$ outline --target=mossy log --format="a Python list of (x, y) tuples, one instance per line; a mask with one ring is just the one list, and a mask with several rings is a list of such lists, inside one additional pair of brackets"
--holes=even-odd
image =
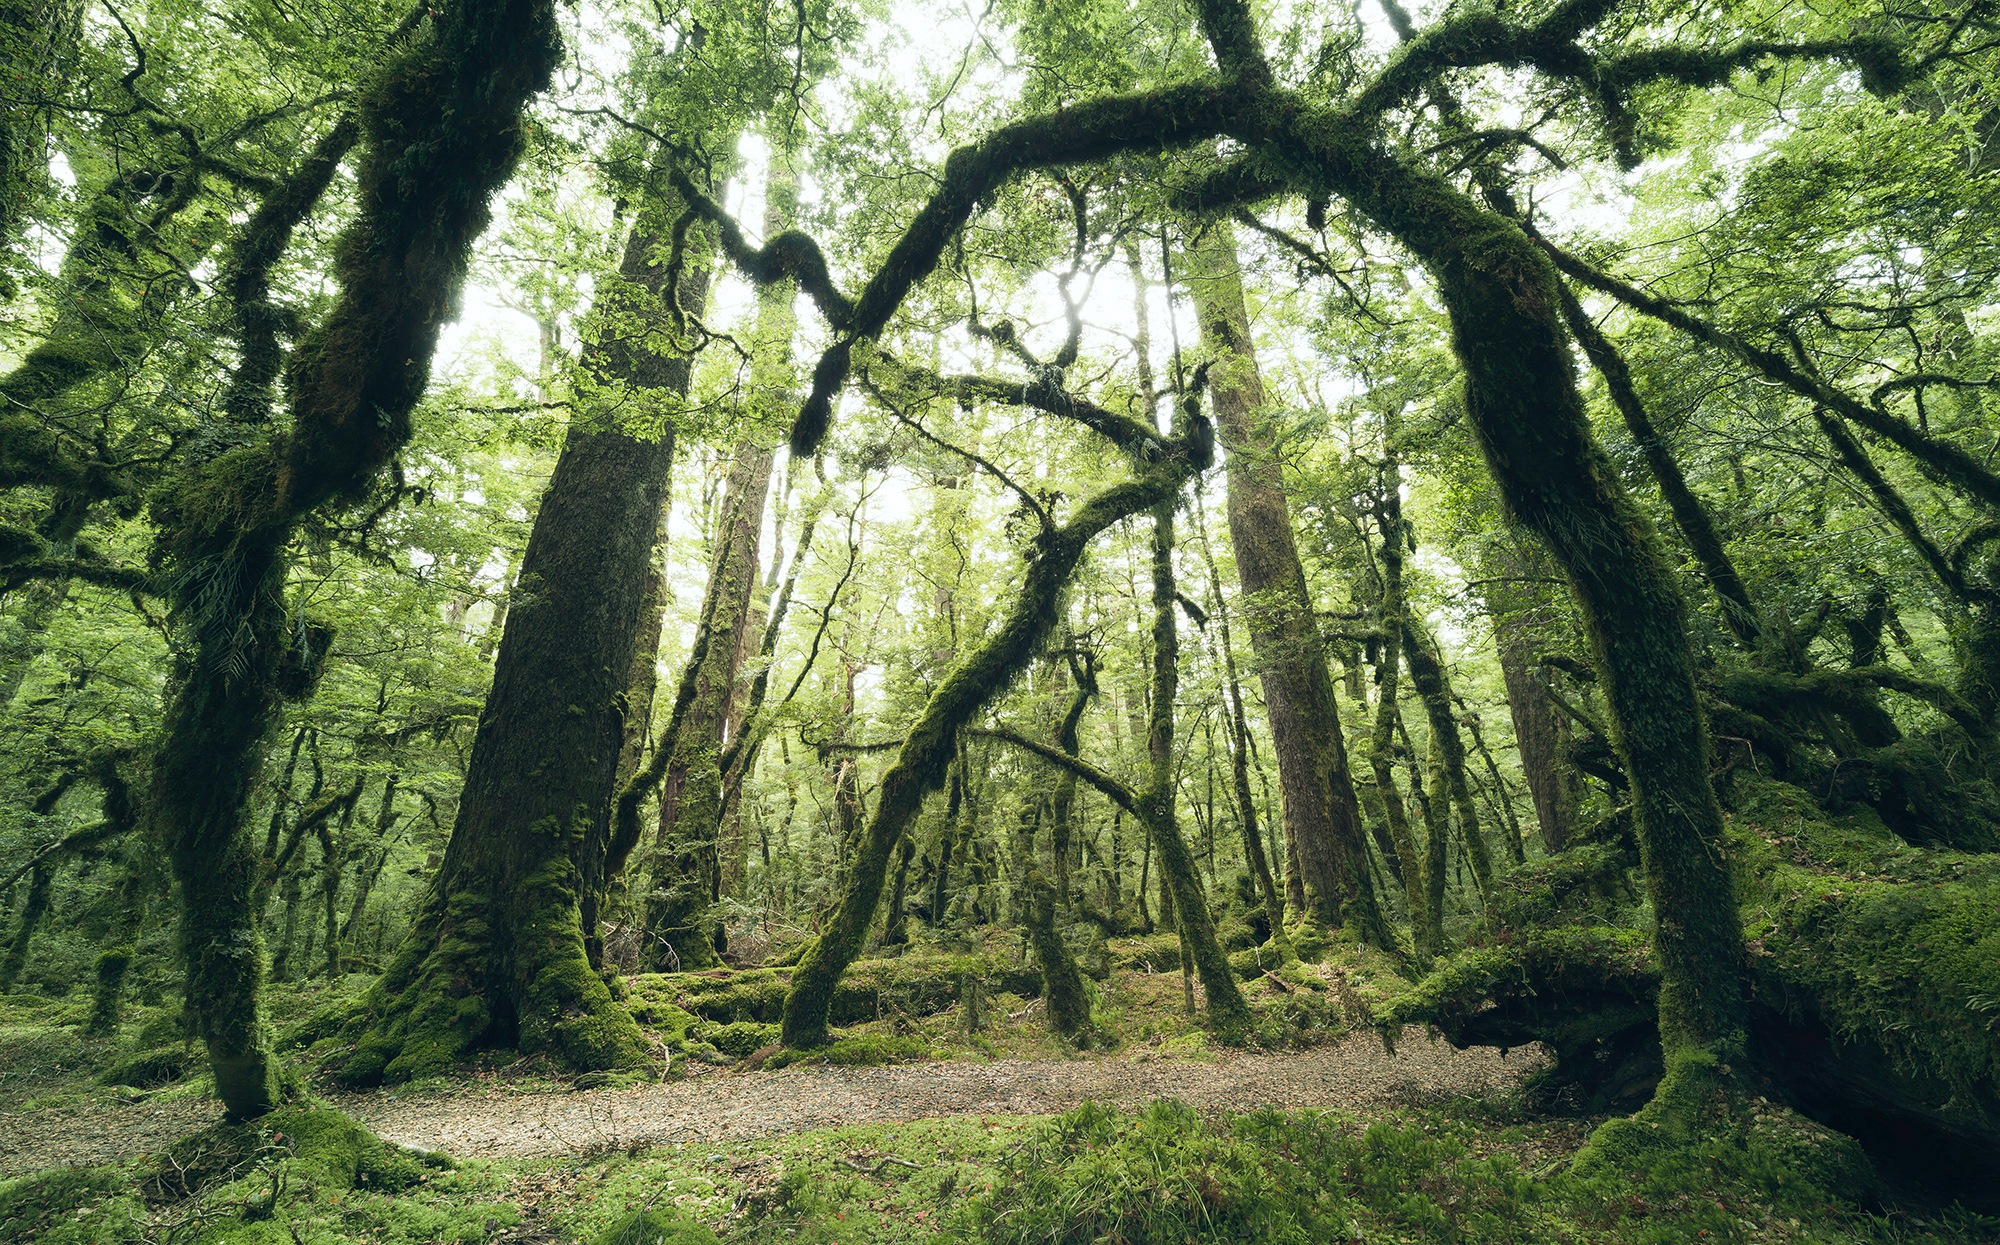
[[(1766, 781), (1742, 781), (1725, 843), (1750, 934), (1742, 978), (1749, 1005), (1752, 1071), (1759, 1082), (1816, 1119), (1854, 1135), (1881, 1161), (1966, 1198), (2000, 1187), (2000, 1027), (1992, 1023), (2000, 980), (2000, 858), (1910, 848), (1869, 813), (1833, 820), (1799, 789)], [(1457, 1046), (1548, 1044), (1557, 1062), (1541, 1086), (1589, 1109), (1613, 1109), (1644, 1095), (1660, 1072), (1655, 1023), (1658, 976), (1641, 914), (1624, 904), (1630, 853), (1603, 845), (1577, 848), (1497, 879), (1493, 940), (1444, 961), (1429, 977), (1376, 1012), (1379, 1024), (1431, 1023)]]

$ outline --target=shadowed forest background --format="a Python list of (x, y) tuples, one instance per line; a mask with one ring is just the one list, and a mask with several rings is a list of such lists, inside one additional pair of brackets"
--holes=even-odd
[[(2000, 1225), (2000, 245), (2000, 10), (1986, 0), (1247, 4), (1245, 0), (722, 3), (0, 0), (0, 1176), (0, 1237), (55, 1241), (1987, 1241)], [(493, 1106), (602, 1117), (592, 1141), (516, 1138)], [(981, 1065), (991, 1098), (920, 1089), (900, 1064)]]

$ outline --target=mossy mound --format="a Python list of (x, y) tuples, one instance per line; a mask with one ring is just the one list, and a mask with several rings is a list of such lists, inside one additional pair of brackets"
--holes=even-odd
[(591, 1238), (590, 1245), (719, 1245), (714, 1233), (700, 1223), (656, 1210), (646, 1210), (633, 1213), (604, 1232)]
[(1876, 1217), (1866, 1198), (1880, 1188), (1851, 1141), (1781, 1108), (1757, 1103), (1705, 1136), (1647, 1155), (1651, 1163), (1606, 1164), (1586, 1176), (1547, 1166), (1532, 1174), (1518, 1163), (1513, 1143), (1549, 1134), (1503, 1108), (1468, 1104), (1372, 1123), (1333, 1113), (1264, 1111), (1229, 1118), (1204, 1115), (1168, 1100), (1131, 1115), (1090, 1103), (1041, 1125), (1000, 1159), (995, 1179), (963, 1208), (955, 1238), (996, 1245), (1115, 1241), (1135, 1245), (1180, 1245), (1193, 1241), (1243, 1241), (1287, 1245), (1338, 1241), (1670, 1243), (1771, 1240), (1817, 1245), (1985, 1240), (1992, 1224), (1953, 1212), (1927, 1225)]
[(323, 1109), (302, 1108), (277, 1111), (247, 1124), (222, 1123), (180, 1140), (154, 1157), (144, 1184), (149, 1198), (158, 1201), (181, 1199), (216, 1183), (238, 1179), (265, 1163), (283, 1163), (300, 1181), (322, 1190), (362, 1189), (380, 1192), (400, 1192), (420, 1182), (426, 1167), (443, 1161), (388, 1144), (342, 1113)]
[(739, 1058), (744, 1058), (759, 1050), (777, 1043), (780, 1029), (779, 1025), (751, 1022), (739, 1022), (701, 1031), (702, 1039), (722, 1053)]
[(47, 1245), (83, 1245), (88, 1242), (115, 1245), (139, 1241), (144, 1227), (144, 1206), (130, 1194), (130, 1175), (114, 1167), (50, 1169), (0, 1183), (0, 1240), (11, 1242), (35, 1241)]
[[(1910, 848), (1871, 813), (1828, 819), (1802, 791), (1773, 783), (1742, 784), (1732, 842), (1743, 900), (1756, 1031), (1765, 1062), (1788, 1090), (1817, 1115), (1859, 1134), (1904, 1135), (1896, 1147), (1912, 1163), (1957, 1182), (2000, 1186), (2000, 903), (2000, 856)], [(1912, 1125), (1944, 1133), (1926, 1142), (1907, 1135)]]
[[(1877, 1160), (1980, 1206), (2000, 1202), (2000, 1065), (2000, 857), (1913, 848), (1869, 811), (1834, 818), (1796, 787), (1740, 776), (1733, 788), (1726, 846), (1744, 915), (1755, 1071), (1777, 1093), (1813, 1117), (1863, 1140)], [(1548, 1043), (1557, 1053), (1556, 1070), (1537, 1087), (1580, 1098), (1574, 1105), (1601, 1110), (1637, 1104), (1660, 1074), (1654, 1012), (1658, 978), (1649, 964), (1643, 913), (1622, 904), (1624, 855), (1588, 844), (1502, 879), (1490, 942), (1444, 960), (1420, 983), (1376, 1011), (1379, 1024), (1431, 1023), (1456, 1045)], [(1593, 924), (1618, 910), (1629, 911), (1630, 925)]]
[(777, 1050), (762, 1065), (769, 1070), (800, 1063), (820, 1063), (838, 1066), (882, 1066), (922, 1059), (929, 1054), (929, 1045), (920, 1039), (879, 1034), (837, 1035), (828, 1045), (808, 1050)]
[(173, 1046), (142, 1051), (122, 1060), (101, 1074), (98, 1079), (102, 1085), (147, 1089), (157, 1088), (186, 1078), (203, 1068), (203, 1060), (186, 1046)]

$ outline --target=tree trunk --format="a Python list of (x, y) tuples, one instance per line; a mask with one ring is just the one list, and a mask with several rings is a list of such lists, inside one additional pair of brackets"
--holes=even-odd
[(717, 964), (712, 911), (720, 896), (719, 838), (722, 794), (721, 754), (749, 624), (751, 598), (759, 577), (759, 541), (774, 454), (772, 446), (745, 441), (738, 445), (731, 470), (703, 610), (708, 632), (707, 642), (691, 659), (682, 679), (691, 683), (692, 697), (671, 738), (659, 745), (671, 753), (661, 790), (659, 826), (645, 865), (652, 880), (644, 914), (650, 967), (660, 966), (663, 955), (686, 970)]
[(1449, 808), (1472, 870), (1483, 906), (1491, 883), (1491, 856), (1478, 820), (1466, 769), (1464, 744), (1452, 708), (1452, 696), (1446, 672), (1428, 630), (1416, 622), (1405, 609), (1402, 624), (1404, 656), (1414, 686), (1425, 707), (1430, 726), (1432, 751), (1442, 770)]
[[(609, 844), (608, 819), (624, 738), (623, 706), (673, 450), (672, 426), (656, 441), (641, 440), (616, 429), (606, 415), (580, 411), (574, 418), (529, 535), (446, 856), (406, 939), (363, 1006), (364, 1033), (338, 1072), (348, 1083), (372, 1083), (440, 1072), (487, 1045), (547, 1054), (565, 1068), (640, 1066), (648, 1056), (643, 1036), (588, 961), (583, 938), (584, 900), (601, 896)], [(628, 242), (616, 297), (657, 316), (668, 274), (652, 261), (673, 214), (669, 206), (652, 203)], [(609, 377), (645, 387), (684, 391), (691, 361), (682, 353), (643, 355), (615, 342), (593, 352)], [(678, 295), (682, 306), (700, 306), (710, 269), (693, 247)]]
[(1378, 670), (1378, 699), (1370, 739), (1370, 762), (1388, 836), (1392, 839), (1419, 960), (1427, 960), (1440, 953), (1443, 943), (1440, 909), (1431, 902), (1426, 879), (1427, 860), (1418, 853), (1405, 804), (1395, 780), (1394, 745), (1400, 722), (1400, 672), (1404, 632), (1398, 621), (1407, 613), (1403, 575), (1407, 537), (1401, 511), (1401, 473), (1394, 456), (1395, 423), (1391, 419), (1385, 426), (1385, 448), (1391, 456), (1377, 500), (1377, 519), (1381, 534), (1382, 595), (1379, 608), (1383, 632)]
[(1163, 880), (1171, 890), (1175, 925), (1182, 939), (1184, 976), (1191, 964), (1205, 988), (1210, 1021), (1226, 1038), (1238, 1038), (1248, 1030), (1252, 1019), (1219, 943), (1196, 866), (1182, 839), (1175, 810), (1174, 758), (1175, 702), (1179, 681), (1179, 653), (1173, 561), (1173, 504), (1170, 500), (1154, 508), (1152, 557), (1153, 649), (1152, 701), (1147, 734), (1147, 751), (1151, 763), (1149, 786), (1140, 796), (1140, 810), (1160, 860)]
[(226, 450), (155, 495), (152, 510), (161, 527), (159, 562), (172, 573), (176, 611), (192, 640), (172, 684), (148, 808), (180, 887), (187, 993), (223, 1104), (232, 1117), (261, 1116), (281, 1097), (277, 1063), (268, 1050), (261, 1003), (263, 955), (253, 897), (259, 872), (244, 815), (283, 696), (308, 694), (331, 634), (286, 618), (286, 548), (307, 515), (358, 500), (411, 434), (410, 414), (425, 387), (439, 332), (462, 284), (469, 247), (489, 221), (489, 200), (511, 173), (523, 142), (522, 110), (549, 80), (561, 46), (549, 0), (468, 0), (441, 11), (362, 97), (364, 145), (352, 198), (358, 208), (337, 249), (339, 297), (323, 321), (295, 345), (290, 362), (288, 430)]
[(1561, 321), (1559, 278), (1550, 261), (1516, 225), (1481, 207), (1441, 178), (1409, 169), (1378, 151), (1331, 134), (1313, 156), (1354, 204), (1415, 253), (1432, 275), (1453, 324), (1455, 350), (1465, 370), (1467, 407), (1492, 474), (1513, 514), (1546, 542), (1565, 570), (1585, 616), (1611, 704), (1615, 744), (1629, 778), (1648, 891), (1659, 920), (1656, 942), (1662, 977), (1660, 1024), (1669, 1072), (1657, 1102), (1674, 1134), (1692, 1127), (1702, 1088), (1743, 1065), (1746, 1022), (1740, 975), (1745, 950), (1732, 885), (1721, 855), (1722, 818), (1708, 779), (1707, 737), (1694, 680), (1683, 605), (1652, 527), (1625, 492), (1592, 436)]
[(38, 863), (30, 870), (27, 896), (21, 910), (14, 933), (0, 962), (0, 996), (12, 992), (24, 968), (31, 941), (39, 925), (46, 915), (50, 904), (54, 871), (48, 863)]
[(1314, 916), (1331, 926), (1353, 919), (1364, 938), (1382, 945), (1388, 942), (1368, 879), (1366, 839), (1346, 756), (1334, 686), (1294, 538), (1281, 472), (1254, 354), (1232, 234), (1224, 223), (1212, 224), (1190, 248), (1188, 280), (1200, 321), (1204, 344), (1222, 358), (1209, 379), (1221, 442), (1227, 453), (1228, 518), (1251, 638), (1277, 758), (1288, 835), (1296, 840), (1303, 881)]
[(1551, 855), (1566, 848), (1574, 828), (1578, 795), (1573, 777), (1563, 763), (1564, 721), (1535, 672), (1539, 654), (1533, 634), (1553, 605), (1541, 600), (1546, 555), (1537, 548), (1522, 546), (1510, 538), (1493, 541), (1483, 562), (1485, 602), (1493, 627), (1522, 769), (1534, 804), (1544, 846)]
[(995, 629), (942, 680), (911, 727), (895, 761), (882, 780), (874, 814), (862, 837), (847, 887), (829, 925), (809, 944), (792, 978), (783, 1020), (783, 1042), (794, 1049), (824, 1046), (834, 991), (842, 974), (861, 951), (881, 896), (889, 856), (928, 796), (942, 785), (960, 732), (1043, 647), (1057, 620), (1057, 602), (1089, 543), (1106, 528), (1177, 494), (1190, 475), (1202, 468), (1211, 451), (1199, 427), (1160, 454), (1137, 479), (1113, 486), (1079, 504), (1066, 524), (1041, 530), (1013, 606)]

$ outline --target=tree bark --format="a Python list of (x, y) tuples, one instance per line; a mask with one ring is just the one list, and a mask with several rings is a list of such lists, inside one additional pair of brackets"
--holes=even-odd
[(1554, 606), (1535, 590), (1544, 576), (1546, 557), (1539, 549), (1523, 548), (1509, 538), (1493, 541), (1482, 561), (1485, 603), (1494, 633), (1520, 760), (1534, 806), (1544, 847), (1551, 854), (1564, 850), (1574, 830), (1578, 797), (1575, 781), (1563, 762), (1565, 722), (1535, 672), (1540, 653), (1533, 634)]
[[(337, 1071), (349, 1083), (366, 1084), (439, 1072), (489, 1045), (547, 1054), (562, 1066), (585, 1069), (638, 1066), (648, 1058), (643, 1036), (588, 961), (583, 934), (586, 901), (602, 895), (614, 784), (624, 743), (624, 701), (674, 445), (671, 426), (654, 441), (628, 435), (603, 412), (577, 412), (531, 528), (495, 663), (494, 682), (480, 719), (454, 827), (442, 866), (407, 938), (364, 1004), (356, 1046)], [(614, 296), (634, 314), (657, 314), (669, 276), (654, 259), (673, 215), (669, 205), (652, 203), (629, 239)], [(592, 356), (610, 379), (683, 393), (691, 361), (679, 350), (600, 341)], [(680, 306), (698, 308), (710, 272), (697, 246), (684, 271)]]
[(1221, 358), (1210, 379), (1219, 438), (1227, 454), (1228, 519), (1249, 630), (1277, 759), (1288, 835), (1297, 841), (1300, 867), (1313, 915), (1332, 927), (1352, 918), (1364, 938), (1382, 945), (1388, 941), (1368, 878), (1366, 839), (1343, 740), (1334, 685), (1295, 542), (1263, 386), (1256, 363), (1232, 235), (1225, 224), (1212, 224), (1190, 248), (1187, 280), (1194, 298), (1205, 344)]
[(354, 195), (358, 211), (336, 250), (339, 297), (323, 322), (296, 344), (290, 360), (290, 426), (196, 464), (154, 499), (162, 563), (173, 576), (175, 604), (192, 641), (173, 681), (148, 807), (180, 887), (187, 992), (224, 1106), (233, 1117), (261, 1116), (280, 1101), (279, 1070), (267, 1044), (260, 1001), (264, 961), (253, 898), (258, 863), (243, 819), (283, 697), (308, 694), (331, 633), (289, 620), (283, 605), (289, 543), (308, 514), (358, 500), (411, 434), (410, 414), (424, 389), (438, 335), (462, 283), (470, 245), (490, 220), (488, 202), (513, 170), (523, 140), (522, 111), (549, 80), (561, 46), (549, 0), (470, 0), (443, 10), (361, 97), (364, 141)]

